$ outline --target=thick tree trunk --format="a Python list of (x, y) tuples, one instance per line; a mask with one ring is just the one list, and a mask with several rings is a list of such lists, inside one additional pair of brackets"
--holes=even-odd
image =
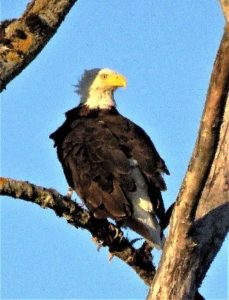
[(229, 211), (229, 153), (228, 148), (229, 126), (229, 105), (228, 101), (229, 79), (229, 24), (227, 23), (225, 27), (224, 35), (217, 55), (211, 79), (206, 103), (196, 144), (188, 170), (178, 196), (170, 224), (170, 231), (163, 252), (159, 267), (152, 283), (148, 297), (148, 299), (158, 299), (162, 300), (171, 299), (181, 300), (194, 299), (196, 292), (204, 277), (210, 265), (221, 246), (229, 229), (229, 223), (228, 219)]

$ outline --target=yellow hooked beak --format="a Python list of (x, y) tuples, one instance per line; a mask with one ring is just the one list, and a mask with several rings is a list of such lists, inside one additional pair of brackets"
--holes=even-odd
[(106, 83), (107, 86), (118, 87), (125, 87), (127, 86), (127, 82), (126, 78), (122, 75), (117, 73), (113, 73), (111, 74), (107, 74), (107, 77), (105, 78), (104, 79)]

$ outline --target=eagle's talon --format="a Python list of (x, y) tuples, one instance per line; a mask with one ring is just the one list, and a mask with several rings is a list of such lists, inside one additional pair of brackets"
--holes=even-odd
[(109, 226), (112, 231), (115, 231), (115, 234), (113, 238), (114, 239), (120, 238), (121, 241), (123, 237), (123, 235), (119, 228), (116, 227), (112, 224), (109, 225)]

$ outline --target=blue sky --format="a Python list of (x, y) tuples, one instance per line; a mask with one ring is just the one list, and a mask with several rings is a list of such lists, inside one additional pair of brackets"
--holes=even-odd
[[(117, 91), (116, 96), (119, 111), (145, 129), (151, 137), (161, 155), (165, 160), (171, 173), (167, 179), (168, 190), (163, 196), (167, 208), (175, 199), (187, 167), (193, 149), (214, 60), (223, 31), (224, 22), (218, 1), (214, 0), (160, 1), (102, 0), (94, 1), (87, 0), (76, 3), (57, 33), (33, 62), (16, 78), (9, 84), (1, 99), (1, 151), (2, 157), (1, 172), (3, 176), (26, 180), (42, 186), (55, 188), (62, 193), (66, 193), (67, 185), (51, 141), (48, 137), (64, 120), (64, 112), (78, 104), (78, 98), (73, 89), (84, 69), (99, 67), (108, 67), (124, 74), (128, 79), (128, 89)], [(116, 258), (109, 264), (107, 248), (97, 252), (89, 234), (81, 230), (76, 230), (49, 210), (43, 210), (35, 205), (4, 197), (1, 201), (1, 264), (2, 299), (145, 299), (148, 289), (130, 268)], [(206, 277), (200, 291), (208, 299), (227, 299), (228, 281), (228, 243), (225, 242)], [(27, 4), (27, 0), (2, 0), (1, 5), (1, 19), (19, 17)], [(135, 236), (128, 230), (127, 236)]]

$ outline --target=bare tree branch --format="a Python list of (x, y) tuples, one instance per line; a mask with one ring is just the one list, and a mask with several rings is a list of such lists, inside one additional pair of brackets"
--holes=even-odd
[(229, 74), (229, 24), (227, 23), (214, 65), (198, 137), (192, 157), (185, 177), (179, 193), (171, 220), (169, 235), (166, 242), (159, 267), (152, 283), (148, 299), (193, 299), (197, 289), (201, 283), (212, 261), (219, 250), (224, 240), (229, 228), (228, 216), (229, 212), (229, 198), (228, 194), (229, 188), (228, 160), (228, 140), (225, 138), (228, 133), (229, 115), (228, 106)]
[(32, 0), (27, 7), (21, 18), (2, 22), (0, 29), (0, 92), (4, 90), (7, 84), (25, 68), (37, 55), (44, 47), (57, 30), (63, 20), (71, 8), (77, 0)]
[(58, 216), (66, 219), (68, 223), (72, 225), (76, 228), (82, 228), (88, 230), (94, 238), (101, 242), (103, 247), (107, 246), (111, 255), (115, 255), (129, 265), (140, 277), (149, 286), (155, 273), (155, 268), (152, 262), (151, 248), (149, 248), (145, 242), (140, 249), (135, 249), (131, 243), (123, 235), (122, 231), (112, 223), (110, 223), (106, 220), (99, 220), (93, 217), (90, 213), (75, 202), (66, 197), (63, 196), (55, 190), (37, 186), (28, 182), (15, 180), (8, 178), (0, 178), (0, 195), (4, 195), (19, 199), (25, 200), (37, 204), (43, 208), (51, 208)]
[(198, 235), (197, 242), (200, 243), (201, 259), (201, 263), (199, 266), (196, 274), (197, 284), (200, 285), (206, 274), (212, 262), (219, 250), (229, 229), (229, 223), (228, 219), (229, 211), (229, 153), (229, 139), (228, 141), (229, 133), (229, 97), (228, 95), (224, 119), (221, 128), (220, 139), (214, 161), (213, 162), (209, 176), (201, 196), (199, 204), (197, 208), (195, 220), (195, 227), (193, 233), (194, 235)]

